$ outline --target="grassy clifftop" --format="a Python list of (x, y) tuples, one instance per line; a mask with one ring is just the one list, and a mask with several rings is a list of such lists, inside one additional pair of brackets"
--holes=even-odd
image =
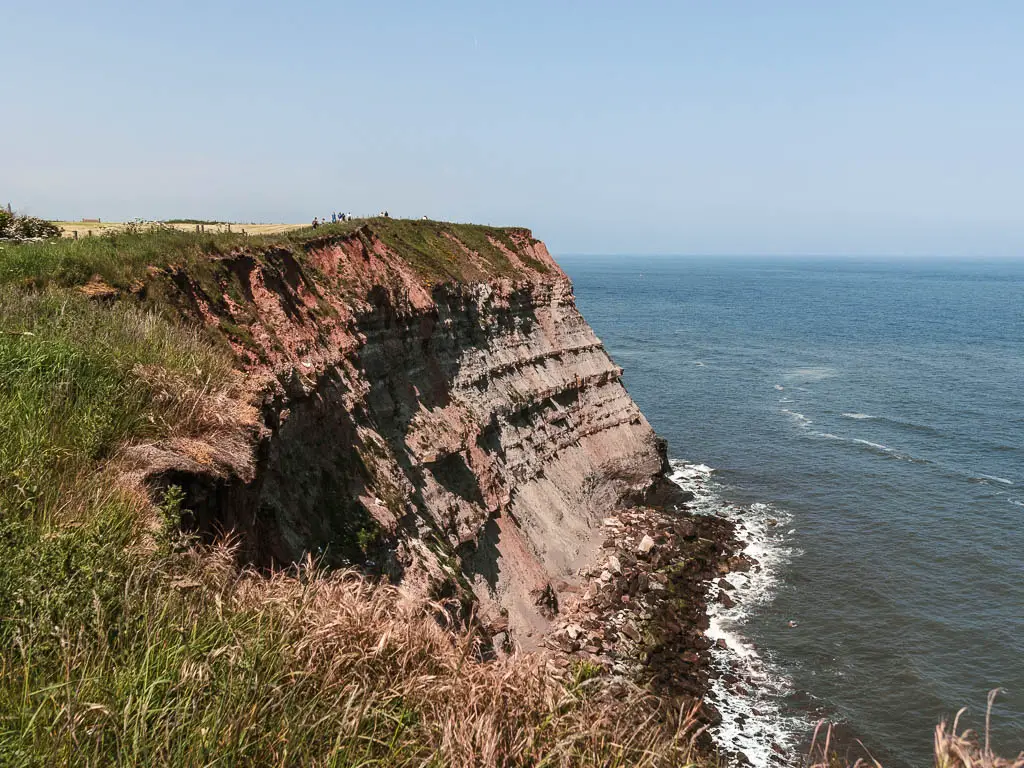
[[(426, 278), (462, 280), (469, 260), (468, 251), (473, 251), (495, 277), (514, 276), (515, 270), (505, 251), (518, 251), (521, 245), (512, 238), (535, 243), (528, 230), (430, 221), (375, 218), (297, 229), (273, 235), (246, 235), (239, 232), (200, 233), (161, 226), (129, 228), (98, 237), (21, 243), (0, 243), (0, 284), (11, 283), (38, 287), (82, 285), (96, 275), (114, 287), (128, 290), (134, 281), (145, 280), (148, 269), (180, 264), (201, 270), (210, 259), (243, 249), (253, 253), (282, 247), (300, 253), (351, 237), (379, 238)], [(547, 268), (538, 262), (530, 265), (542, 271)]]

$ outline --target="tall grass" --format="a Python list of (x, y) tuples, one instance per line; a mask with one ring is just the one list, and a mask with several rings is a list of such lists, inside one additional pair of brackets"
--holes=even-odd
[(493, 241), (514, 248), (506, 230), (496, 227), (384, 218), (375, 218), (324, 225), (316, 229), (306, 227), (271, 235), (248, 236), (238, 232), (199, 233), (158, 225), (136, 226), (95, 237), (57, 239), (43, 242), (0, 243), (0, 282), (33, 287), (83, 285), (96, 274), (112, 286), (127, 290), (138, 281), (145, 281), (148, 268), (176, 264), (199, 270), (208, 268), (210, 259), (244, 247), (255, 251), (282, 246), (299, 254), (305, 248), (333, 237), (345, 237), (362, 228), (378, 236), (425, 276), (460, 279), (471, 265), (465, 254), (447, 235), (453, 235), (475, 252), (494, 275), (510, 275), (512, 265)]
[[(1014, 758), (1005, 758), (996, 754), (990, 747), (990, 724), (992, 707), (999, 689), (989, 692), (986, 716), (984, 739), (972, 730), (961, 728), (959, 722), (966, 709), (961, 709), (951, 722), (943, 720), (935, 729), (934, 742), (934, 768), (1024, 768), (1024, 750)], [(811, 768), (840, 768), (848, 763), (840, 758), (832, 748), (832, 727), (820, 723), (814, 732), (807, 765)], [(851, 768), (884, 768), (880, 762), (870, 755), (866, 758), (857, 758)]]
[(122, 572), (123, 592), (100, 597), (96, 618), (85, 627), (73, 621), (53, 628), (60, 641), (56, 651), (40, 652), (37, 634), (25, 634), (10, 646), (0, 673), (0, 752), (12, 764), (139, 765), (454, 766), (683, 765), (687, 760), (695, 733), (692, 720), (635, 690), (614, 701), (589, 684), (560, 683), (538, 660), (523, 658), (481, 664), (473, 635), (440, 625), (432, 605), (403, 603), (391, 588), (371, 585), (349, 572), (322, 573), (310, 565), (270, 577), (238, 569), (229, 550), (185, 550), (158, 560), (139, 561)]
[(27, 292), (0, 284), (0, 506), (7, 516), (48, 518), (80, 501), (89, 504), (86, 489), (99, 466), (128, 441), (208, 429), (211, 407), (233, 382), (232, 362), (189, 329), (172, 324), (156, 315), (125, 304), (102, 308), (74, 291)]

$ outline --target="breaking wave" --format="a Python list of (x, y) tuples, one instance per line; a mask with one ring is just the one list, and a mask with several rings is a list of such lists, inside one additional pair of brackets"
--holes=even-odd
[[(731, 572), (720, 581), (709, 583), (709, 627), (705, 635), (716, 644), (711, 650), (713, 671), (709, 697), (722, 715), (722, 722), (710, 731), (724, 751), (743, 754), (754, 768), (767, 768), (785, 763), (779, 753), (793, 754), (812, 724), (783, 711), (783, 698), (794, 691), (790, 679), (769, 660), (763, 658), (742, 632), (751, 609), (773, 600), (782, 566), (797, 554), (785, 541), (787, 525), (792, 519), (791, 515), (770, 505), (757, 503), (744, 507), (728, 504), (719, 494), (711, 477), (714, 470), (706, 465), (673, 460), (670, 479), (683, 489), (695, 494), (691, 506), (696, 513), (714, 515), (731, 520), (736, 525), (736, 536), (744, 543), (743, 552), (759, 564), (746, 573)], [(720, 601), (723, 592), (727, 592), (733, 604), (728, 607)]]
[(781, 412), (789, 416), (801, 427), (805, 427), (813, 423), (812, 420), (803, 414), (789, 409), (783, 408)]

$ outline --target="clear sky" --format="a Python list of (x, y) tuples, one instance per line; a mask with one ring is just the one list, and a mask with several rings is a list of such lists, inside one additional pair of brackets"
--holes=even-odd
[(1024, 2), (874, 0), (610, 2), (262, 2), (90, 2), (7, 0), (0, 14), (0, 198), (30, 213), (53, 218), (211, 218), (250, 221), (305, 221), (334, 209), (529, 226), (558, 253), (914, 254), (1024, 256)]

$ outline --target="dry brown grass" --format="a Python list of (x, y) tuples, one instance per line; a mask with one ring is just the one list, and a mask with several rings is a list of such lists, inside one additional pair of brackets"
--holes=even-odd
[[(966, 709), (961, 709), (951, 723), (943, 721), (936, 727), (934, 741), (934, 765), (938, 768), (1024, 768), (1024, 750), (1014, 758), (1004, 758), (995, 754), (990, 747), (990, 723), (992, 706), (999, 690), (989, 692), (984, 739), (983, 743), (974, 731), (960, 728), (959, 722)], [(824, 728), (820, 722), (814, 733), (809, 761), (810, 768), (835, 768), (843, 764), (832, 750), (832, 727)], [(851, 768), (883, 768), (882, 764), (872, 757), (857, 759)]]
[(324, 688), (343, 692), (345, 704), (331, 725), (355, 736), (365, 726), (366, 713), (393, 711), (397, 702), (417, 716), (402, 738), (416, 746), (409, 751), (432, 764), (457, 766), (570, 765), (676, 766), (688, 763), (698, 728), (691, 712), (666, 711), (662, 702), (627, 682), (614, 697), (596, 681), (575, 685), (540, 656), (520, 655), (498, 661), (480, 662), (480, 641), (473, 633), (445, 624), (445, 607), (430, 603), (408, 604), (393, 588), (369, 584), (354, 572), (320, 573), (309, 561), (296, 571), (266, 577), (249, 572), (218, 586), (225, 604), (237, 611), (273, 609), (293, 628), (299, 640), (288, 648), (290, 667), (314, 675)]
[[(204, 224), (204, 231), (210, 233), (220, 233), (227, 232), (229, 225), (232, 232), (254, 235), (267, 235), (278, 234), (307, 226), (309, 224), (263, 223), (226, 222), (221, 224)], [(91, 231), (93, 236), (97, 236), (125, 230), (138, 224), (131, 222), (91, 222), (55, 221), (54, 223), (62, 230), (64, 237), (73, 237), (76, 231), (80, 237), (87, 237)], [(181, 231), (194, 232), (196, 225), (185, 223), (161, 224)]]
[[(444, 605), (404, 600), (392, 587), (373, 585), (354, 572), (322, 572), (311, 563), (269, 575), (237, 567), (234, 551), (221, 547), (181, 550), (165, 559), (146, 557), (113, 581), (103, 597), (85, 595), (74, 621), (40, 624), (35, 615), (18, 620), (10, 654), (0, 666), (0, 752), (11, 765), (479, 766), (485, 768), (521, 766), (689, 766), (699, 729), (691, 712), (676, 711), (638, 688), (622, 682), (614, 693), (602, 681), (558, 672), (535, 655), (483, 662), (475, 633), (446, 623)], [(97, 558), (104, 575), (128, 562), (114, 547)]]

